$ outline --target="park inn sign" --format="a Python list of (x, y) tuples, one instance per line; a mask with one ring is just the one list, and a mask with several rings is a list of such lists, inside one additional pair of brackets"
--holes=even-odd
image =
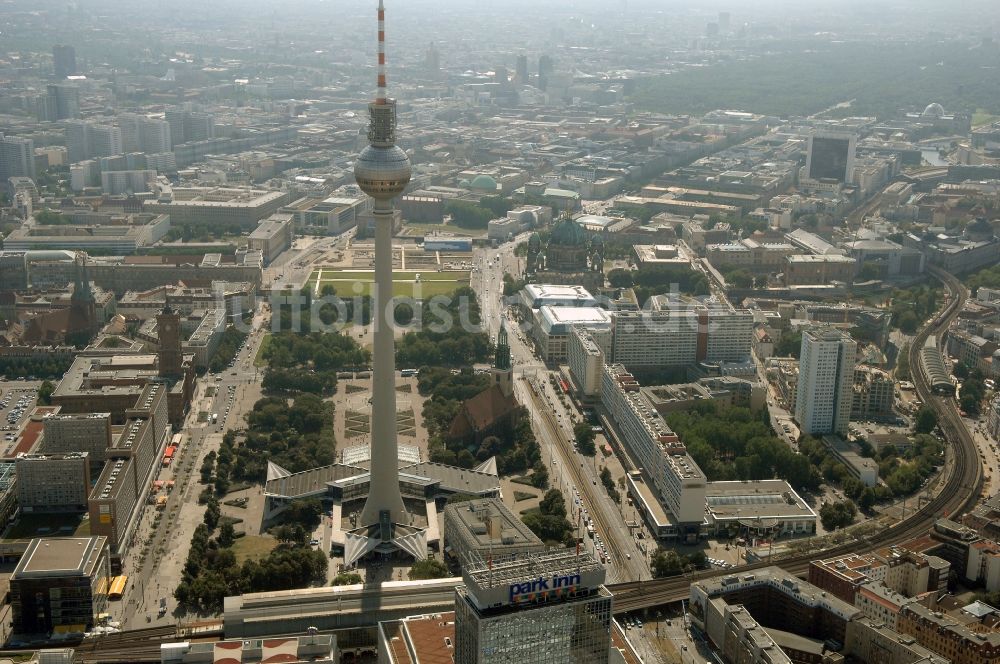
[(582, 580), (582, 576), (578, 573), (567, 575), (554, 575), (550, 578), (540, 576), (532, 580), (509, 585), (509, 603), (514, 604), (524, 601), (532, 601), (543, 599), (559, 597), (579, 590)]

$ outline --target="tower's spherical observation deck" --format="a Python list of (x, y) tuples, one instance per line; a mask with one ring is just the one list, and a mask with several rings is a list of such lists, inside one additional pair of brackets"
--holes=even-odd
[(366, 194), (378, 200), (389, 200), (402, 194), (411, 178), (411, 169), (410, 162), (405, 152), (396, 145), (386, 147), (369, 145), (360, 154), (354, 163), (354, 173), (357, 184)]

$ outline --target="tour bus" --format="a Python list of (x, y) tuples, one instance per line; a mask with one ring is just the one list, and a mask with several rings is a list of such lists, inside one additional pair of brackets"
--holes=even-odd
[(108, 597), (109, 600), (121, 600), (127, 584), (127, 576), (123, 575), (113, 577), (110, 586)]
[(404, 369), (400, 370), (401, 377), (412, 377), (417, 375), (419, 370), (410, 368), (408, 369)]

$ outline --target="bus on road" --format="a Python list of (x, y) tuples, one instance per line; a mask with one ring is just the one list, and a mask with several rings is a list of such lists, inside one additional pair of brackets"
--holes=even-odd
[(122, 599), (127, 583), (127, 575), (120, 575), (112, 578), (108, 595), (108, 599), (114, 601)]

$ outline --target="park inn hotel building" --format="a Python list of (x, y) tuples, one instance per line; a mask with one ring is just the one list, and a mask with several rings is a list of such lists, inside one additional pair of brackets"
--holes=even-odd
[(590, 553), (568, 549), (508, 556), (502, 559), (476, 560), (462, 567), (465, 586), (456, 587), (454, 664), (605, 664), (609, 662), (611, 643), (612, 596), (603, 585), (606, 573), (604, 568)]

